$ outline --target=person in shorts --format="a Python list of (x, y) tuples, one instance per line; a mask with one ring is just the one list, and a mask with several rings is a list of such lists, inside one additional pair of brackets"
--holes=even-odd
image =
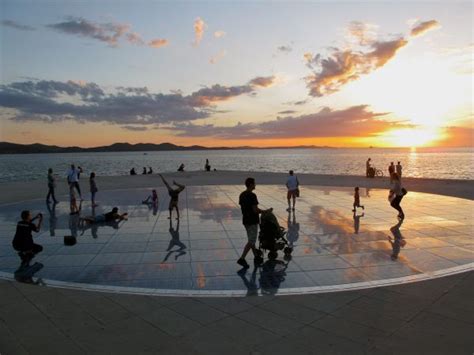
[[(33, 219), (29, 210), (24, 210), (21, 214), (21, 221), (18, 221), (15, 235), (12, 241), (12, 247), (17, 251), (22, 261), (21, 266), (27, 266), (31, 260), (35, 255), (39, 253), (43, 250), (42, 246), (33, 242), (32, 232), (39, 232), (42, 224), (43, 217), (41, 213), (40, 213), (35, 217)], [(38, 222), (36, 225), (32, 222), (38, 218)]]
[(251, 249), (255, 257), (257, 257), (256, 249), (255, 245), (257, 240), (259, 220), (259, 214), (266, 211), (273, 211), (272, 207), (267, 210), (261, 210), (258, 206), (259, 203), (256, 194), (252, 192), (256, 186), (255, 179), (248, 177), (245, 181), (246, 190), (241, 193), (239, 197), (239, 204), (241, 208), (243, 219), (243, 224), (246, 230), (248, 240), (241, 256), (237, 261), (238, 264), (245, 268), (249, 268), (249, 265), (245, 259)]
[(179, 188), (174, 189), (171, 187), (161, 174), (159, 174), (162, 180), (166, 187), (167, 187), (170, 198), (169, 209), (169, 215), (168, 219), (172, 219), (172, 209), (176, 209), (177, 217), (178, 221), (180, 217), (178, 205), (179, 195), (185, 188), (185, 186), (180, 184), (173, 180), (173, 185), (177, 186)]
[[(291, 170), (290, 169), (288, 178), (286, 184), (287, 190), (287, 196), (288, 206), (287, 211), (290, 212), (291, 210), (295, 211), (295, 204), (296, 198), (298, 194), (299, 188), (299, 183), (298, 179), (294, 174), (293, 170)], [(291, 198), (293, 203), (293, 207), (291, 209)]]

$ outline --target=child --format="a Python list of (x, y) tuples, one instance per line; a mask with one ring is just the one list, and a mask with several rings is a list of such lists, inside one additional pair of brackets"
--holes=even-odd
[[(40, 230), (43, 217), (40, 212), (36, 217), (32, 218), (30, 211), (26, 210), (21, 212), (21, 221), (18, 222), (15, 235), (12, 244), (13, 248), (17, 251), (22, 261), (21, 266), (23, 267), (28, 265), (32, 258), (43, 250), (42, 246), (33, 242), (32, 231), (39, 232)], [(39, 220), (36, 226), (33, 221), (37, 219)]]
[(95, 180), (95, 176), (96, 176), (94, 172), (91, 172), (89, 182), (90, 184), (91, 200), (92, 207), (96, 207), (99, 205), (95, 203), (95, 196), (98, 191), (98, 189)]
[(77, 205), (77, 201), (74, 190), (74, 186), (72, 185), (70, 185), (70, 191), (69, 189), (70, 197), (70, 215), (76, 214), (79, 213), (79, 209)]
[(365, 210), (364, 206), (360, 205), (359, 187), (355, 187), (354, 199), (353, 208), (352, 212), (355, 212), (357, 207), (361, 207), (364, 211)]
[(152, 190), (152, 195), (149, 195), (146, 199), (141, 202), (144, 204), (148, 204), (150, 203), (154, 205), (158, 204), (158, 197), (157, 193), (155, 189)]

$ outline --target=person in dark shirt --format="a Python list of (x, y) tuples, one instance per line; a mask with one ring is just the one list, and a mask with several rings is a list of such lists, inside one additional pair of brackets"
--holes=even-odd
[(137, 175), (136, 170), (135, 172), (135, 168), (132, 168), (130, 171), (130, 175)]
[(128, 214), (128, 213), (119, 214), (118, 209), (119, 208), (115, 207), (110, 212), (103, 214), (95, 216), (91, 216), (85, 217), (80, 220), (81, 224), (86, 223), (92, 224), (95, 223), (107, 223), (114, 222), (117, 220), (121, 221), (127, 218)]
[(147, 174), (147, 170), (146, 167), (143, 167), (143, 169), (142, 174), (145, 175)]
[(173, 184), (179, 188), (174, 189), (171, 187), (161, 174), (159, 174), (159, 175), (166, 187), (167, 187), (170, 198), (169, 208), (169, 212), (170, 214), (168, 219), (172, 219), (172, 210), (176, 208), (177, 216), (178, 221), (180, 217), (178, 204), (179, 194), (181, 192), (185, 189), (185, 186), (180, 184), (173, 180)]
[(147, 174), (153, 174), (152, 166), (151, 168), (150, 166)]
[[(16, 232), (12, 244), (13, 248), (17, 251), (22, 261), (22, 266), (27, 266), (31, 260), (35, 255), (39, 253), (43, 250), (42, 246), (33, 242), (32, 232), (39, 232), (42, 224), (43, 217), (40, 212), (36, 217), (32, 218), (30, 211), (26, 210), (21, 213), (21, 220), (17, 224)], [(38, 222), (36, 225), (32, 222), (38, 218)]]
[(255, 244), (257, 239), (259, 219), (259, 214), (266, 211), (273, 211), (273, 207), (267, 210), (261, 210), (258, 206), (259, 203), (256, 195), (253, 191), (256, 185), (255, 180), (256, 179), (248, 177), (245, 181), (246, 190), (239, 195), (239, 204), (241, 208), (243, 219), (243, 224), (246, 230), (248, 240), (245, 246), (242, 254), (237, 263), (245, 268), (249, 268), (249, 264), (245, 260), (246, 256), (251, 249), (255, 257), (257, 257)]
[(177, 171), (180, 172), (184, 172), (185, 165), (182, 163), (179, 167)]

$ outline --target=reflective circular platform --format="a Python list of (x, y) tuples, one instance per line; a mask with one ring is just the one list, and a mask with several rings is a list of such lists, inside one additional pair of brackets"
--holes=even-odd
[[(402, 202), (406, 217), (402, 224), (397, 219), (397, 212), (389, 206), (386, 190), (361, 189), (361, 204), (366, 207), (352, 214), (353, 188), (307, 186), (303, 188), (294, 213), (287, 213), (286, 192), (284, 186), (258, 185), (256, 191), (261, 208), (273, 207), (281, 225), (288, 231), (287, 239), (294, 249), (291, 258), (284, 258), (281, 251), (276, 261), (266, 259), (262, 266), (254, 268), (251, 252), (247, 257), (251, 269), (242, 270), (236, 262), (246, 242), (246, 233), (242, 225), (238, 198), (243, 186), (221, 185), (213, 186), (187, 187), (180, 196), (181, 221), (168, 219), (168, 193), (159, 187), (159, 204), (155, 206), (140, 204), (152, 190), (141, 189), (106, 191), (97, 193), (99, 206), (93, 211), (88, 200), (82, 204), (81, 217), (108, 212), (114, 206), (129, 214), (128, 220), (115, 224), (96, 224), (80, 227), (78, 214), (70, 217), (65, 195), (55, 207), (38, 200), (0, 206), (0, 277), (34, 281), (40, 278), (46, 285), (64, 287), (136, 293), (190, 296), (239, 296), (263, 294), (299, 294), (345, 290), (411, 282), (472, 270), (474, 266), (474, 201), (423, 193), (409, 192)], [(44, 247), (27, 269), (19, 269), (20, 259), (10, 245), (20, 213), (25, 209), (45, 214), (43, 226), (34, 241)], [(64, 245), (64, 236), (76, 236), (76, 245)]]

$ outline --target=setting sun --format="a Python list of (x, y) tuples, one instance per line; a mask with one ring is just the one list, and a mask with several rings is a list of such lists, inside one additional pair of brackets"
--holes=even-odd
[(440, 133), (434, 128), (425, 127), (427, 128), (407, 129), (402, 129), (392, 130), (384, 133), (380, 138), (384, 141), (390, 146), (401, 147), (421, 147), (429, 145), (432, 142), (440, 138)]

